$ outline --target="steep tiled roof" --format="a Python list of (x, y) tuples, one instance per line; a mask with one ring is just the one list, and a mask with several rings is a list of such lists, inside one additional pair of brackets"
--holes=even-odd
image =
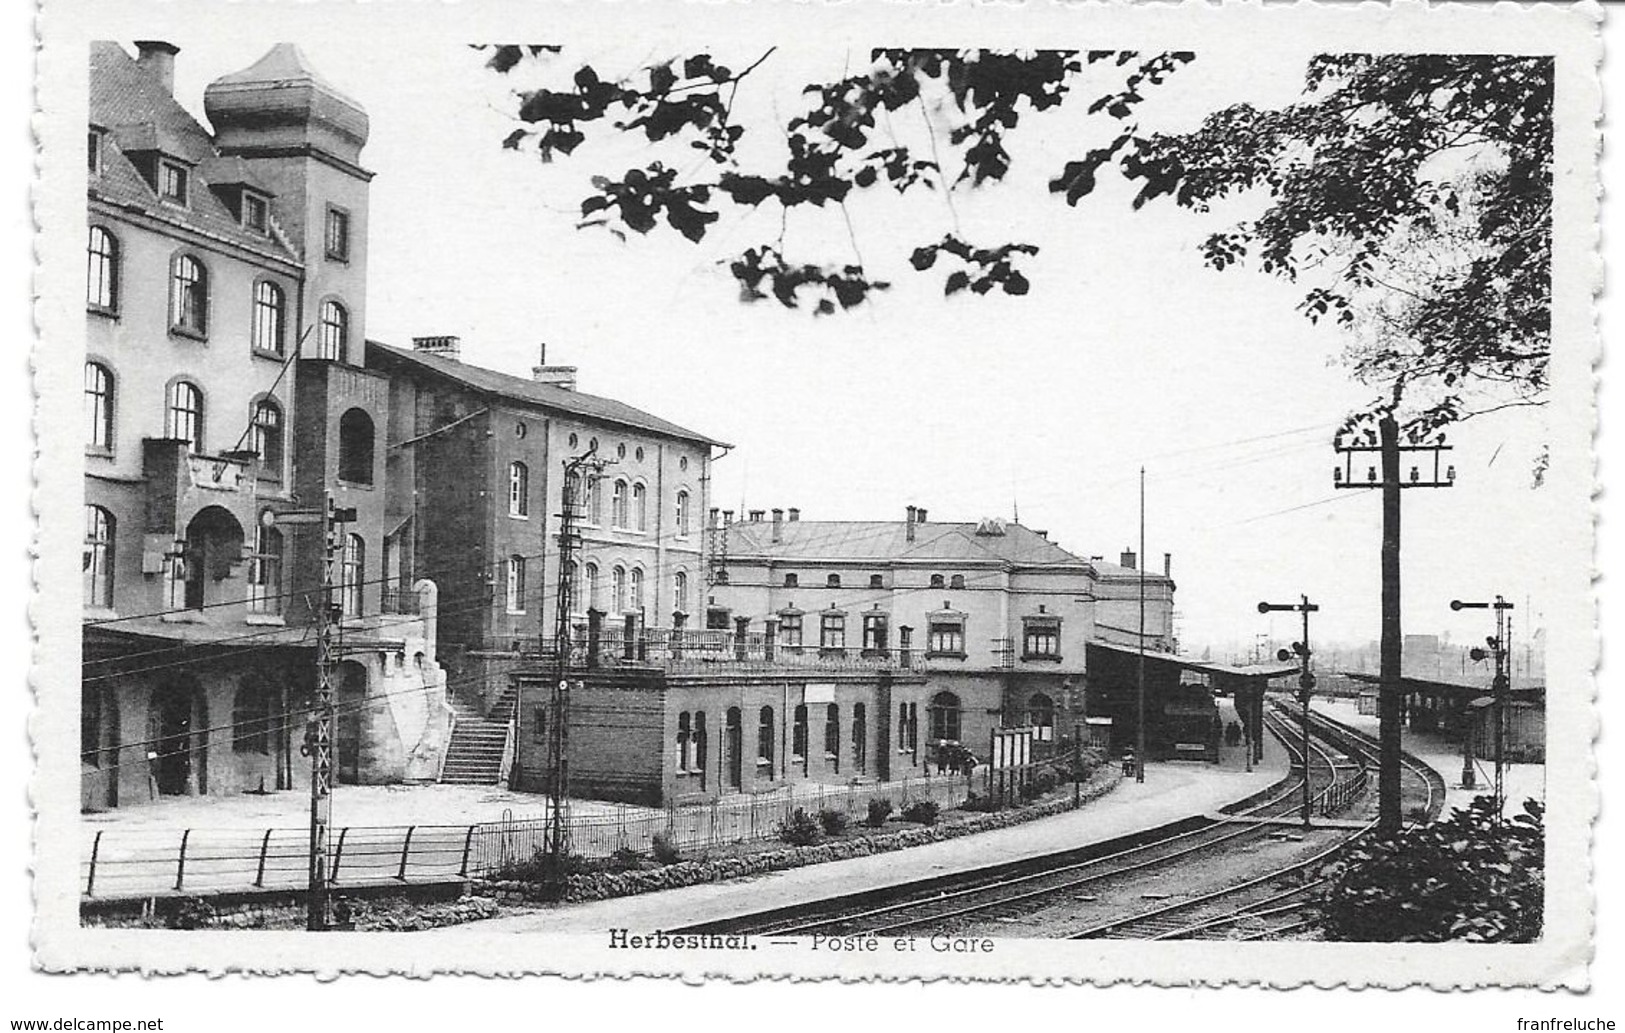
[[(211, 187), (211, 175), (222, 175), (224, 182), (245, 182), (266, 192), (242, 163), (220, 158), (210, 134), (173, 97), (167, 89), (115, 42), (99, 41), (91, 44), (89, 114), (90, 123), (108, 132), (103, 146), (101, 175), (90, 177), (90, 196), (138, 210), (163, 221), (192, 229), (290, 262), (299, 259), (281, 240), (246, 229)], [(191, 165), (188, 208), (163, 203), (127, 155), (146, 150), (161, 150)]]
[(1012, 523), (1002, 525), (1004, 534), (977, 534), (978, 524), (949, 522), (916, 523), (914, 541), (909, 541), (906, 521), (795, 521), (780, 522), (780, 541), (773, 543), (771, 522), (737, 522), (729, 526), (728, 552), (730, 557), (755, 557), (779, 560), (833, 561), (923, 561), (1006, 562), (1018, 565), (1064, 565), (1085, 567), (1085, 561), (1026, 527)]
[(387, 368), (392, 364), (411, 367), (458, 382), (475, 391), (511, 400), (704, 444), (729, 447), (724, 443), (666, 421), (622, 402), (483, 368), (435, 355), (367, 340), (368, 365)]

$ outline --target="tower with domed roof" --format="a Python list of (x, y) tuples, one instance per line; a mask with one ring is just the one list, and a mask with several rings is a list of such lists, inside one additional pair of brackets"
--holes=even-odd
[(311, 328), (300, 354), (356, 366), (364, 363), (369, 172), (359, 162), (370, 128), (362, 106), (320, 77), (294, 43), (278, 43), (251, 67), (218, 78), (205, 89), (204, 104), (220, 155), (244, 160), (257, 178), (273, 189), (280, 202), (277, 216), (279, 228), (304, 262), (306, 278), (299, 320), (299, 329)]

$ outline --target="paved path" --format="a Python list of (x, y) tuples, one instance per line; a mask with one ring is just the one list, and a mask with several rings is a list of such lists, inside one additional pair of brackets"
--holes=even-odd
[(1266, 741), (1265, 761), (1251, 773), (1244, 771), (1240, 748), (1225, 751), (1222, 765), (1148, 764), (1145, 783), (1125, 781), (1106, 796), (1078, 810), (1016, 826), (894, 852), (814, 865), (743, 879), (596, 902), (558, 906), (497, 919), (434, 930), (436, 936), (485, 935), (495, 932), (600, 933), (612, 928), (651, 931), (726, 918), (818, 898), (883, 887), (941, 874), (1081, 846), (1211, 811), (1248, 796), (1282, 778), (1288, 765), (1284, 751), (1271, 739)]

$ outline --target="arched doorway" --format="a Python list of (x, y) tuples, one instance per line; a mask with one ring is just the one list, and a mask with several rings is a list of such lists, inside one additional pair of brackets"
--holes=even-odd
[(207, 794), (207, 756), (204, 730), (208, 727), (207, 706), (202, 688), (193, 676), (183, 675), (174, 680), (154, 687), (149, 704), (149, 752), (150, 772), (159, 795)]
[(219, 506), (209, 506), (200, 510), (189, 523), (186, 530), (184, 552), (184, 606), (188, 609), (201, 609), (217, 599), (210, 599), (209, 585), (223, 581), (230, 575), (232, 566), (243, 561), (244, 532), (241, 524), (230, 512)]
[(335, 773), (338, 784), (359, 784), (361, 780), (361, 759), (365, 717), (369, 704), (366, 699), (367, 675), (365, 667), (353, 661), (344, 661), (339, 665), (335, 703), (336, 712), (335, 732), (336, 742)]

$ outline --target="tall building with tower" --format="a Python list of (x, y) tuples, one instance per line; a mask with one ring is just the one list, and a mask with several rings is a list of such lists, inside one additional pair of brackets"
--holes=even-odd
[[(300, 750), (316, 670), (311, 628), (318, 616), (324, 570), (331, 560), (338, 620), (336, 767), (340, 782), (436, 778), (450, 721), (434, 647), (432, 583), (390, 580), (389, 498), (383, 434), (390, 422), (388, 380), (367, 367), (364, 347), (369, 172), (359, 163), (369, 127), (364, 109), (321, 78), (291, 44), (277, 45), (251, 67), (212, 82), (204, 95), (208, 129), (174, 98), (175, 45), (147, 40), (130, 51), (109, 41), (91, 47), (87, 182), (82, 803), (95, 810), (167, 796), (297, 788), (309, 775)], [(331, 556), (319, 514), (330, 499), (355, 517), (337, 530)]]

